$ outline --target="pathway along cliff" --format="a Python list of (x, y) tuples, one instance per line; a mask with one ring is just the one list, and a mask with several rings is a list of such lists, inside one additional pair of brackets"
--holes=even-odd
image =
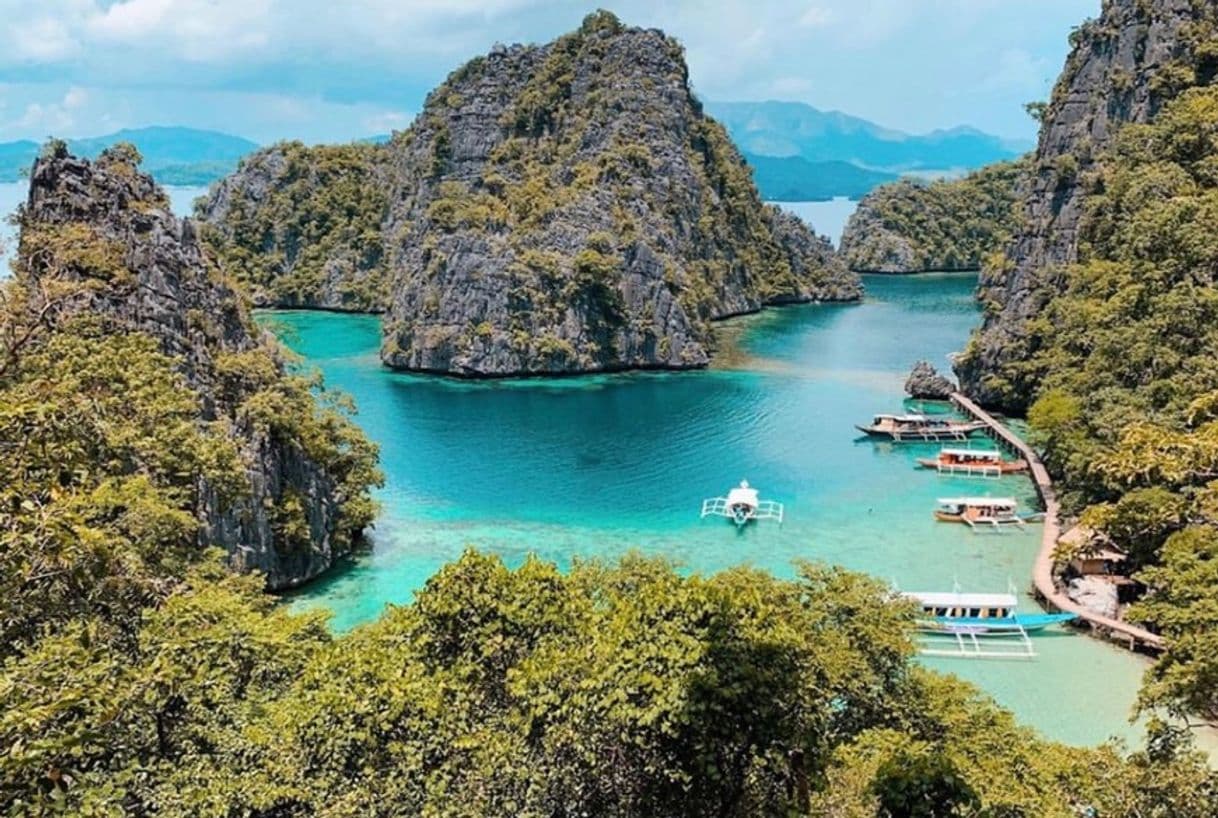
[(1045, 507), (1045, 518), (1041, 544), (1033, 570), (1033, 582), (1037, 597), (1043, 604), (1059, 610), (1076, 614), (1100, 634), (1117, 641), (1127, 641), (1131, 649), (1142, 647), (1157, 651), (1166, 647), (1161, 636), (1126, 622), (1097, 614), (1076, 603), (1058, 589), (1053, 579), (1054, 553), (1060, 535), (1059, 506), (1050, 476), (1035, 450), (963, 394), (956, 392), (951, 395), (951, 402), (968, 414), (986, 423), (989, 430), (999, 442), (1018, 452), (1029, 465), (1037, 493)]

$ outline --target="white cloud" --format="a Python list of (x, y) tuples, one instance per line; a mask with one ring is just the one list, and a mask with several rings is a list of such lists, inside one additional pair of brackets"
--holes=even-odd
[[(0, 119), (0, 133), (10, 133), (26, 108), (32, 121), (53, 119), (56, 106), (90, 131), (108, 111), (116, 121), (131, 124), (125, 102), (137, 92), (157, 93), (173, 104), (156, 121), (181, 120), (206, 100), (231, 91), (250, 101), (240, 120), (223, 110), (207, 111), (213, 128), (268, 130), (271, 116), (282, 123), (282, 136), (294, 136), (315, 128), (354, 133), (371, 124), (394, 126), (393, 112), (413, 109), (448, 71), (498, 42), (542, 42), (571, 29), (596, 5), (608, 5), (628, 24), (660, 27), (683, 41), (698, 92), (710, 99), (783, 97), (855, 113), (905, 129), (927, 129), (967, 121), (1011, 133), (1028, 127), (1018, 102), (1034, 96), (1060, 65), (1069, 26), (1094, 13), (1098, 0), (721, 0), (712, 6), (691, 0), (436, 0), (0, 0), (0, 77), (6, 82), (46, 86), (8, 104), (9, 117)], [(351, 122), (314, 124), (308, 118), (320, 110), (350, 112)], [(89, 89), (75, 109), (59, 100), (71, 85)]]
[(71, 56), (80, 46), (63, 21), (50, 17), (39, 17), (27, 20), (13, 20), (7, 24), (9, 31), (9, 55), (17, 61), (38, 63), (53, 62)]
[(812, 28), (825, 26), (833, 20), (833, 12), (829, 9), (822, 6), (815, 6), (809, 6), (799, 19), (798, 23), (801, 27)]
[(65, 110), (71, 110), (81, 108), (88, 100), (88, 92), (84, 89), (78, 86), (71, 86), (65, 94), (62, 105)]
[[(65, 135), (76, 123), (76, 116), (87, 103), (89, 96), (85, 89), (72, 85), (58, 102), (48, 102), (34, 101), (26, 104), (21, 115), (14, 124), (17, 128), (40, 137), (48, 135)], [(8, 130), (11, 126), (6, 126), (3, 130)]]
[(415, 115), (399, 111), (386, 111), (365, 116), (362, 121), (364, 127), (369, 135), (377, 135), (389, 133), (396, 130), (401, 130), (409, 126)]
[(174, 0), (123, 0), (96, 14), (89, 21), (90, 28), (100, 36), (120, 41), (129, 41), (144, 37), (158, 30), (174, 7)]

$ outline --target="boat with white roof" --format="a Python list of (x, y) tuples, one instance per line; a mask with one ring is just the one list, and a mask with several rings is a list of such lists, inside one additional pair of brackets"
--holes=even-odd
[(731, 519), (738, 527), (742, 527), (752, 520), (775, 520), (781, 524), (784, 513), (783, 504), (773, 501), (760, 499), (757, 490), (751, 487), (747, 480), (742, 480), (738, 486), (731, 489), (725, 497), (710, 498), (703, 501), (701, 515), (702, 519), (708, 516), (721, 516)]
[(856, 425), (856, 428), (871, 437), (885, 438), (895, 442), (921, 442), (951, 440), (964, 441), (973, 433), (985, 429), (985, 423), (978, 421), (968, 421), (917, 414), (896, 415), (892, 414), (880, 414), (874, 416), (871, 425)]
[(1027, 521), (1017, 513), (1017, 501), (1011, 498), (977, 497), (958, 497), (954, 498), (942, 498), (937, 501), (938, 505), (934, 513), (936, 519), (945, 522), (965, 523), (975, 530), (979, 527), (996, 530), (1011, 525), (1023, 527)]
[(1029, 658), (1036, 655), (1029, 635), (1054, 625), (1069, 622), (1077, 618), (1075, 613), (1045, 613), (1023, 614), (1015, 612), (1019, 598), (1013, 593), (967, 593), (953, 592), (907, 592), (900, 595), (919, 604), (920, 613), (916, 619), (923, 655), (977, 658)]
[(999, 477), (1005, 474), (1021, 472), (1028, 469), (1028, 463), (1022, 459), (1014, 460), (1005, 460), (1001, 451), (995, 450), (960, 448), (942, 448), (935, 458), (918, 458), (916, 462), (922, 468), (935, 469), (941, 474), (989, 477)]

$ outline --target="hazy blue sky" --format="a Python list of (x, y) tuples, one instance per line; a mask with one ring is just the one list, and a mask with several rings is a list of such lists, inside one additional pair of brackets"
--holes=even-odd
[(627, 0), (586, 3), (549, 0), (23, 0), (0, 1), (0, 140), (95, 135), (122, 127), (156, 124), (179, 124), (225, 130), (263, 142), (290, 136), (316, 142), (352, 138), (406, 126), (428, 91), (458, 64), (500, 42), (542, 42), (577, 26), (583, 15), (598, 5), (611, 9), (629, 24), (661, 27), (685, 43), (695, 91), (708, 100), (786, 99), (858, 115), (895, 128), (916, 131), (967, 124), (1006, 136), (1033, 137), (1034, 125), (1022, 110), (1022, 102), (1046, 97), (1065, 57), (1070, 28), (1099, 11), (1099, 0), (731, 0)]

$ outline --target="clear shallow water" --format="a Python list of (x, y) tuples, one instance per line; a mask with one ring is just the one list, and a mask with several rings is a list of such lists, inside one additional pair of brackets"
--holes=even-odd
[[(405, 603), (435, 570), (471, 543), (515, 562), (531, 552), (564, 565), (579, 556), (613, 557), (632, 548), (672, 558), (691, 570), (710, 572), (744, 562), (789, 577), (795, 560), (822, 560), (894, 580), (905, 590), (994, 590), (1027, 586), (1040, 530), (986, 536), (931, 519), (935, 498), (959, 493), (1013, 495), (1030, 504), (1035, 494), (1025, 478), (978, 481), (914, 471), (914, 457), (934, 452), (935, 446), (894, 446), (857, 440), (853, 423), (901, 406), (903, 375), (919, 357), (939, 365), (962, 344), (977, 317), (969, 274), (910, 278), (871, 277), (864, 305), (792, 307), (742, 319), (726, 328), (740, 349), (738, 368), (691, 373), (621, 375), (560, 380), (469, 383), (391, 373), (378, 362), (379, 322), (373, 317), (295, 311), (268, 316), (298, 353), (323, 370), (328, 384), (355, 396), (360, 423), (381, 446), (387, 481), (371, 554), (292, 597), (293, 606), (330, 608), (336, 629), (347, 629), (377, 616), (387, 603)], [(1139, 731), (1126, 721), (1145, 662), (1128, 653), (1082, 636), (1062, 633), (1037, 638), (1038, 659), (1033, 662), (933, 660), (932, 665), (978, 683), (1025, 722), (1058, 740), (1092, 745), (1115, 735), (1135, 742)], [(767, 497), (787, 504), (784, 525), (760, 524), (738, 533), (728, 521), (698, 519), (701, 499), (721, 494), (745, 476)]]

